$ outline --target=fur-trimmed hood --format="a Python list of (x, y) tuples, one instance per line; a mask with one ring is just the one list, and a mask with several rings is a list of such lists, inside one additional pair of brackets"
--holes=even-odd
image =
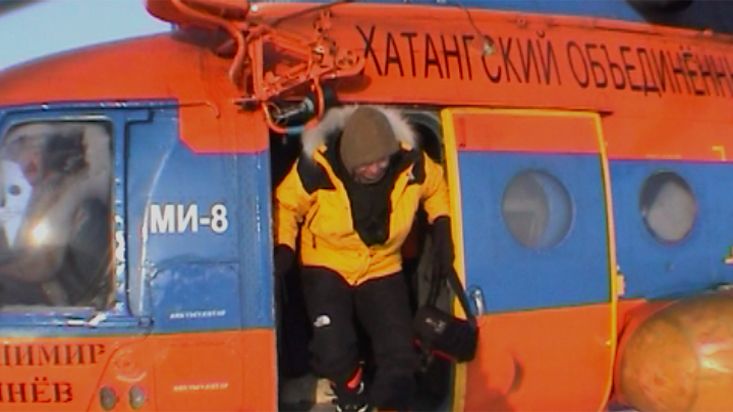
[[(347, 120), (354, 112), (358, 106), (356, 105), (339, 107), (328, 110), (322, 120), (314, 128), (306, 130), (302, 136), (302, 142), (303, 152), (308, 158), (312, 158), (320, 146), (327, 143), (327, 140), (334, 137), (336, 132), (342, 130)], [(399, 110), (380, 106), (372, 106), (384, 114), (388, 120), (394, 132), (397, 141), (411, 149), (416, 147), (417, 143), (415, 134), (411, 126), (403, 116)]]

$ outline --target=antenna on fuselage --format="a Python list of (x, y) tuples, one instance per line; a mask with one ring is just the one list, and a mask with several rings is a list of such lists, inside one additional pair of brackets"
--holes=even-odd
[(451, 5), (460, 8), (466, 15), (471, 26), (482, 41), (481, 44), (481, 52), (482, 56), (492, 56), (495, 52), (495, 45), (494, 41), (490, 36), (483, 33), (474, 20), (470, 9), (465, 6), (460, 0), (436, 0), (437, 4)]

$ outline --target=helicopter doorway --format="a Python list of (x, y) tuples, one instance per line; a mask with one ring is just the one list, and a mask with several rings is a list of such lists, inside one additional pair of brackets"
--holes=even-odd
[[(313, 375), (309, 363), (308, 345), (311, 335), (311, 327), (306, 315), (299, 270), (295, 267), (284, 279), (280, 279), (275, 288), (278, 318), (278, 340), (279, 400), (280, 410), (289, 411), (318, 410), (329, 410), (332, 395), (328, 382)], [(426, 214), (419, 210), (410, 234), (403, 248), (403, 273), (409, 286), (411, 307), (413, 314), (426, 299), (430, 280), (432, 255)], [(415, 410), (446, 410), (448, 403), (454, 366), (449, 362), (436, 358), (416, 372), (418, 391), (415, 398)], [(436, 111), (405, 109), (403, 113), (416, 134), (418, 146), (433, 160), (439, 163), (444, 162), (440, 121)], [(272, 134), (270, 140), (273, 191), (301, 154), (302, 147), (299, 136), (286, 136)], [(438, 305), (448, 310), (450, 298), (447, 289), (439, 297)], [(368, 364), (371, 350), (368, 344), (362, 347), (362, 353), (367, 360), (366, 371), (367, 375), (371, 372)]]

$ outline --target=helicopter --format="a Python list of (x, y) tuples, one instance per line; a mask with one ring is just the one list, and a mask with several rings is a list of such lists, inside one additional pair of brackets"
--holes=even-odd
[[(0, 71), (0, 321), (1, 411), (288, 410), (283, 388), (303, 373), (296, 367), (308, 342), (294, 308), (283, 303), (273, 277), (272, 192), (301, 151), (299, 136), (335, 107), (364, 104), (398, 108), (412, 126), (425, 153), (446, 168), (456, 253), (455, 265), (479, 328), (477, 353), (469, 363), (436, 362), (420, 382), (420, 410), (732, 410), (727, 390), (733, 380), (733, 214), (733, 199), (724, 184), (732, 179), (733, 30), (727, 2), (678, 1), (518, 2), (483, 0), (460, 2), (251, 2), (240, 0), (147, 0), (150, 14), (173, 25), (171, 32), (94, 46), (52, 56)], [(424, 225), (415, 222), (415, 253), (410, 256), (416, 301), (425, 294), (428, 248)], [(447, 292), (440, 304), (462, 318), (467, 314)], [(306, 408), (324, 406), (315, 393)]]

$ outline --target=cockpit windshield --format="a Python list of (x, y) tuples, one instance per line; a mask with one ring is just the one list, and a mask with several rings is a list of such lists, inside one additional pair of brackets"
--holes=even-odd
[(111, 292), (112, 279), (110, 198), (112, 154), (109, 128), (102, 122), (30, 122), (14, 126), (7, 131), (0, 142), (0, 303), (4, 307), (12, 305), (73, 306), (90, 306), (100, 308), (107, 306)]

